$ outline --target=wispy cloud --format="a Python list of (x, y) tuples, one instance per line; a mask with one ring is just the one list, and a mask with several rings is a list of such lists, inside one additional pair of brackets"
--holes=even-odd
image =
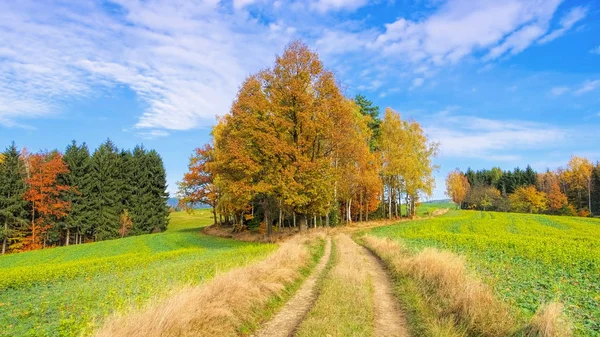
[(560, 96), (569, 91), (569, 88), (565, 86), (556, 86), (558, 87), (553, 87), (550, 91), (551, 95), (556, 96)]
[[(337, 20), (331, 12), (348, 13), (370, 5), (367, 0), (313, 0), (306, 2), (283, 0), (274, 2), (263, 0), (204, 1), (162, 0), (143, 2), (135, 0), (115, 0), (102, 2), (21, 0), (0, 2), (0, 123), (5, 125), (29, 118), (38, 118), (54, 114), (68, 100), (100, 95), (118, 85), (124, 85), (134, 91), (147, 107), (134, 126), (140, 129), (185, 130), (214, 123), (214, 116), (226, 113), (242, 80), (249, 74), (271, 63), (273, 56), (292, 38), (303, 37), (336, 66), (336, 73), (359, 73), (342, 60), (353, 54), (361, 67), (367, 64), (376, 71), (364, 79), (373, 91), (403, 73), (406, 86), (416, 88), (435, 75), (437, 68), (454, 65), (466, 58), (487, 55), (487, 60), (518, 53), (530, 46), (542, 36), (548, 36), (548, 26), (561, 0), (535, 1), (531, 0), (479, 1), (448, 0), (420, 19), (401, 18), (386, 24), (370, 26), (361, 21)], [(562, 27), (572, 27), (578, 20), (578, 10), (574, 9), (561, 20)]]
[(596, 54), (600, 55), (600, 45), (598, 46), (597, 47), (592, 49), (591, 51), (590, 49), (590, 53), (595, 54)]
[(499, 161), (511, 161), (518, 160), (523, 150), (542, 149), (548, 149), (558, 144), (567, 137), (568, 131), (554, 126), (526, 121), (518, 120), (496, 120), (463, 115), (447, 112), (443, 112), (434, 116), (425, 126), (426, 133), (433, 139), (440, 142), (440, 148), (441, 156), (463, 158), (478, 158)]
[(327, 12), (331, 10), (355, 10), (367, 4), (369, 0), (315, 0), (311, 2), (310, 7), (320, 12)]
[(539, 43), (543, 44), (552, 41), (561, 36), (562, 36), (569, 30), (577, 23), (583, 19), (587, 15), (588, 9), (580, 6), (571, 9), (560, 21), (560, 27), (552, 31), (539, 40)]
[(575, 94), (580, 95), (589, 92), (593, 91), (597, 88), (600, 87), (600, 80), (589, 80), (584, 82), (580, 88), (574, 92)]

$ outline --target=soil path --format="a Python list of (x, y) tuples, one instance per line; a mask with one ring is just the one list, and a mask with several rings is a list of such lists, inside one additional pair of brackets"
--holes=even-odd
[(360, 250), (361, 255), (365, 257), (365, 265), (366, 269), (371, 275), (374, 292), (374, 336), (397, 337), (405, 337), (409, 336), (407, 325), (406, 317), (400, 309), (396, 298), (393, 292), (393, 285), (381, 261), (368, 250), (352, 241), (356, 249)]
[(326, 243), (325, 252), (318, 264), (314, 269), (312, 273), (304, 282), (301, 287), (297, 292), (273, 318), (264, 325), (262, 329), (254, 335), (258, 337), (286, 337), (293, 336), (294, 331), (304, 318), (314, 303), (318, 295), (316, 286), (318, 278), (322, 273), (330, 258), (331, 252), (331, 240), (328, 238)]

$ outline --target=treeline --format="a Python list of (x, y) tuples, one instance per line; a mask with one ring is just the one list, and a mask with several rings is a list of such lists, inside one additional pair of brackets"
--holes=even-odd
[[(430, 161), (437, 151), (437, 144), (430, 143), (417, 122), (403, 119), (392, 109), (387, 108), (382, 121), (379, 109), (363, 96), (357, 95), (354, 100), (344, 97), (332, 73), (324, 68), (316, 53), (299, 41), (289, 44), (283, 54), (277, 57), (273, 67), (248, 77), (242, 85), (229, 113), (220, 119), (212, 131), (212, 142), (196, 150), (190, 160), (189, 171), (179, 184), (179, 197), (183, 205), (200, 202), (212, 206), (214, 213), (214, 223), (233, 223), (237, 229), (248, 227), (261, 227), (270, 235), (273, 226), (306, 227), (334, 225), (345, 222), (369, 220), (375, 217), (415, 216), (420, 195), (431, 195), (434, 182), (432, 172), (435, 168)], [(402, 202), (406, 211), (402, 214)]]
[(32, 250), (53, 246), (76, 244), (104, 240), (165, 230), (168, 222), (166, 175), (161, 157), (156, 151), (137, 146), (132, 150), (119, 149), (108, 139), (91, 154), (85, 143), (78, 145), (74, 140), (62, 154), (58, 150), (30, 153), (25, 149), (19, 151), (13, 142), (0, 156), (0, 239), (2, 243), (2, 253)]
[(458, 205), (464, 209), (472, 209), (552, 214), (561, 215), (581, 216), (600, 215), (600, 163), (593, 164), (589, 159), (573, 156), (565, 168), (559, 168), (553, 171), (549, 170), (542, 173), (537, 173), (529, 166), (524, 170), (517, 168), (512, 171), (503, 171), (497, 167), (489, 170), (474, 171), (469, 168), (465, 173), (457, 169), (449, 174), (446, 180), (447, 194)]

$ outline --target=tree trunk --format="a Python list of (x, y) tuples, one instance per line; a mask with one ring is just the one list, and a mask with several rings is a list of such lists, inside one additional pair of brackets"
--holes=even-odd
[(299, 227), (299, 231), (301, 231), (305, 228), (306, 228), (308, 220), (306, 214), (301, 214), (300, 216), (300, 220), (298, 225)]
[(347, 223), (351, 223), (352, 222), (351, 215), (351, 207), (352, 199), (349, 199), (348, 203), (347, 204)]
[(385, 210), (385, 186), (383, 186), (382, 191), (381, 198), (381, 202), (382, 218), (384, 218), (386, 217)]
[(214, 225), (217, 225), (217, 221), (216, 208), (213, 206), (212, 210), (213, 216)]
[(388, 202), (388, 216), (391, 221), (392, 218), (392, 213), (391, 204), (392, 206), (391, 185), (389, 189)]
[(267, 237), (269, 237), (270, 239), (272, 232), (272, 224), (268, 217), (268, 212), (265, 206), (264, 215), (264, 219), (267, 229)]
[(70, 236), (70, 229), (71, 228), (67, 227), (66, 232), (66, 240), (65, 245), (68, 246), (69, 246)]
[(362, 190), (359, 195), (359, 216), (358, 220), (359, 222), (362, 221), (363, 213), (363, 195)]
[(402, 204), (402, 191), (400, 188), (398, 191), (399, 199), (398, 197), (399, 203), (399, 216), (401, 220), (402, 217), (402, 208), (401, 210)]
[(283, 216), (281, 208), (279, 210), (278, 228), (279, 231), (281, 231), (282, 225), (282, 216)]
[(296, 213), (294, 210), (293, 215), (293, 227), (296, 228)]
[(330, 226), (329, 213), (327, 213), (325, 217), (325, 224), (328, 228)]

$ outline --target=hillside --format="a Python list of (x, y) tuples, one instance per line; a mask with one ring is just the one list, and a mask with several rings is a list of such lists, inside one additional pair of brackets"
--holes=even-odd
[(212, 237), (200, 234), (200, 229), (211, 222), (209, 211), (197, 211), (194, 215), (181, 212), (171, 214), (167, 232), (86, 244), (10, 255), (0, 257), (0, 326), (9, 328), (0, 330), (0, 336), (53, 336), (59, 333), (66, 336), (83, 334), (88, 335), (93, 332), (107, 315), (129, 309), (130, 305), (141, 306), (153, 298), (162, 297), (187, 284), (197, 284), (213, 277), (216, 272), (222, 272), (236, 266), (263, 258), (275, 249), (275, 245), (246, 243)]

